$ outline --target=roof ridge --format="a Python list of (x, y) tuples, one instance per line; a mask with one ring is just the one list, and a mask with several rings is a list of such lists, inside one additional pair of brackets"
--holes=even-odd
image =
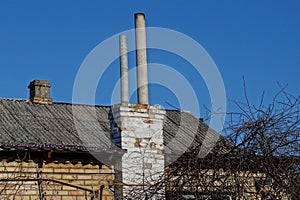
[[(53, 104), (60, 105), (67, 105), (82, 106), (98, 107), (112, 107), (109, 105), (96, 105), (82, 104), (78, 103), (64, 102), (53, 102)], [(7, 101), (20, 102), (24, 102), (29, 103), (32, 102), (28, 99), (10, 98), (4, 98), (0, 97), (0, 101)]]
[(23, 99), (19, 98), (21, 99), (17, 98), (1, 98), (0, 96), (0, 100), (4, 100), (13, 101), (21, 101), (28, 102), (31, 100), (27, 99)]

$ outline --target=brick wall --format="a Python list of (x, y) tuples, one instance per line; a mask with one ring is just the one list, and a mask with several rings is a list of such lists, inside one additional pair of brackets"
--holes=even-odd
[[(0, 159), (0, 179), (1, 177), (0, 186), (0, 193), (1, 199), (28, 200), (39, 200), (41, 196), (46, 200), (84, 200), (91, 199), (91, 192), (83, 190), (86, 188), (89, 190), (96, 190), (100, 188), (100, 185), (105, 185), (102, 194), (102, 200), (109, 200), (113, 199), (113, 193), (108, 186), (113, 178), (113, 170), (107, 166), (90, 162), (82, 162), (76, 159), (74, 160), (70, 159), (68, 160), (60, 159), (59, 161), (55, 160), (49, 162), (45, 160), (39, 163), (37, 158), (29, 159), (25, 161), (19, 159), (15, 157), (11, 158), (4, 158)], [(39, 177), (43, 178), (42, 181), (38, 181)], [(54, 182), (56, 181), (62, 181), (63, 183)], [(83, 188), (77, 188), (79, 187), (85, 187)], [(62, 184), (65, 183), (70, 185)]]

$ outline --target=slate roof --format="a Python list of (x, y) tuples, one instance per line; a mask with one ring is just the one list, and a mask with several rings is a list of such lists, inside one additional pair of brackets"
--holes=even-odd
[[(35, 104), (28, 100), (0, 99), (0, 148), (5, 149), (57, 150), (74, 151), (101, 151), (105, 149), (110, 148), (107, 142), (109, 138), (110, 123), (108, 117), (110, 106), (97, 106), (75, 105), (64, 103), (54, 103), (50, 105)], [(174, 146), (178, 143), (184, 144), (185, 142), (189, 143), (193, 139), (193, 145), (201, 143), (208, 132), (209, 137), (215, 137), (219, 135), (200, 121), (190, 113), (172, 110), (167, 110), (164, 122), (164, 140), (166, 145), (170, 143)], [(75, 118), (72, 111), (75, 107), (77, 113)], [(95, 110), (96, 119), (92, 114)]]

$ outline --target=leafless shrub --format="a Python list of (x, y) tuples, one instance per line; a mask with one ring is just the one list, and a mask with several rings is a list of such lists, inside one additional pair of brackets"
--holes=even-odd
[(262, 95), (260, 104), (257, 106), (251, 104), (245, 91), (246, 102), (234, 102), (240, 111), (233, 113), (229, 113), (231, 116), (225, 127), (223, 137), (219, 140), (214, 149), (207, 157), (202, 159), (198, 157), (199, 145), (183, 155), (172, 165), (166, 169), (166, 173), (162, 181), (166, 188), (167, 199), (259, 199), (297, 199), (300, 195), (300, 122), (299, 118), (300, 106), (300, 97), (286, 92), (285, 88), (280, 87), (280, 90), (269, 104), (264, 104), (264, 96)]

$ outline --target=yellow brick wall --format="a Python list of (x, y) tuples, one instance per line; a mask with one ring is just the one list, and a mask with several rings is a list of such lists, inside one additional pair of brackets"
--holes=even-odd
[[(54, 182), (51, 180), (59, 180), (77, 186), (83, 186), (83, 187), (96, 190), (96, 189), (100, 188), (100, 185), (105, 185), (102, 197), (103, 200), (113, 200), (113, 192), (109, 189), (108, 185), (113, 178), (113, 170), (110, 168), (104, 165), (89, 163), (82, 164), (79, 160), (76, 163), (68, 161), (62, 162), (52, 162), (48, 163), (44, 162), (39, 164), (32, 160), (28, 160), (27, 162), (15, 160), (11, 161), (0, 159), (0, 193), (1, 199), (13, 200), (40, 200), (39, 196), (41, 192), (45, 200), (86, 200), (91, 199), (90, 192), (84, 190)], [(24, 181), (24, 179), (33, 178), (39, 178), (52, 179), (48, 181), (42, 181), (39, 188), (38, 181)], [(18, 181), (12, 181), (18, 178)], [(7, 179), (11, 181), (3, 181)]]

